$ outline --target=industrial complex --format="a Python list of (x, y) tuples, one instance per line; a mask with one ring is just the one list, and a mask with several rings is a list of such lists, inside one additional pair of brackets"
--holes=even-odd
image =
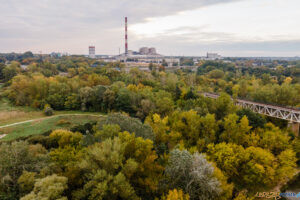
[[(180, 65), (180, 58), (182, 58), (182, 56), (165, 56), (158, 53), (155, 47), (141, 47), (138, 51), (130, 50), (129, 51), (128, 42), (128, 19), (129, 18), (125, 17), (125, 49), (124, 53), (120, 53), (119, 55), (109, 56), (97, 56), (95, 52), (95, 46), (89, 46), (89, 53), (88, 57), (100, 59), (106, 62), (122, 62), (126, 63), (127, 66), (134, 67), (145, 67), (149, 65), (149, 63), (163, 64), (167, 67), (181, 66)], [(216, 53), (207, 53), (207, 55), (202, 57), (193, 57), (193, 61), (197, 63), (201, 60), (217, 60), (222, 59), (221, 55), (220, 55)]]

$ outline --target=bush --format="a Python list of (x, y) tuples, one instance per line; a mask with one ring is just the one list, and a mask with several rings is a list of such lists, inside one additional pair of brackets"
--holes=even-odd
[(57, 141), (54, 140), (48, 136), (42, 135), (36, 135), (29, 137), (26, 141), (31, 144), (39, 144), (43, 145), (46, 149), (57, 148), (58, 146), (58, 145)]
[(115, 113), (113, 114), (109, 114), (106, 119), (100, 122), (99, 125), (99, 130), (101, 130), (103, 129), (103, 125), (110, 124), (114, 124), (119, 125), (119, 126), (121, 129), (121, 131), (127, 131), (131, 133), (135, 133), (136, 137), (141, 137), (145, 139), (149, 139), (154, 140), (154, 134), (151, 127), (149, 125), (145, 124), (143, 124), (139, 119), (133, 118), (119, 113)]
[(44, 114), (47, 116), (52, 116), (54, 114), (53, 110), (50, 105), (46, 104), (44, 108)]
[(59, 126), (69, 125), (72, 123), (64, 119), (62, 119), (60, 120), (55, 124)]

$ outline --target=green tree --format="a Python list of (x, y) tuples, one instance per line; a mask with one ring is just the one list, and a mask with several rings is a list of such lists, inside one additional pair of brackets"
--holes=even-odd
[(11, 64), (7, 66), (3, 69), (2, 68), (2, 72), (4, 79), (5, 83), (6, 82), (10, 80), (20, 72), (20, 67), (19, 63), (13, 62)]
[(209, 72), (209, 76), (210, 78), (219, 79), (223, 77), (224, 76), (224, 72), (222, 70), (216, 69), (214, 70), (213, 70)]
[(84, 157), (79, 166), (84, 177), (84, 184), (83, 188), (76, 191), (73, 195), (73, 199), (80, 199), (84, 198), (95, 199), (116, 199), (120, 198), (125, 199), (139, 199), (138, 195), (144, 196), (151, 195), (155, 192), (158, 182), (159, 175), (161, 172), (160, 166), (154, 161), (157, 157), (153, 150), (153, 145), (151, 141), (140, 138), (136, 138), (135, 136), (125, 132), (126, 133), (120, 133), (119, 137), (110, 138), (100, 143), (96, 143), (88, 148)]
[(33, 190), (35, 182), (36, 176), (37, 176), (36, 172), (31, 172), (23, 171), (22, 175), (20, 176), (18, 180), (19, 190), (20, 196), (24, 196), (24, 195), (29, 193)]
[(116, 96), (114, 91), (113, 91), (109, 89), (108, 89), (104, 92), (103, 97), (104, 110), (105, 110), (109, 111), (113, 109), (115, 101)]
[(4, 64), (0, 62), (0, 80), (4, 79), (5, 78), (4, 75), (3, 71), (5, 67), (5, 64)]
[(266, 124), (264, 129), (261, 129), (258, 131), (257, 132), (260, 137), (260, 139), (258, 143), (259, 146), (270, 151), (275, 155), (278, 155), (283, 151), (287, 149), (291, 149), (292, 147), (290, 143), (291, 138), (288, 135), (288, 133), (281, 130), (277, 127), (270, 123)]
[(249, 109), (242, 109), (237, 111), (237, 115), (239, 116), (239, 120), (244, 116), (246, 116), (249, 121), (249, 125), (254, 129), (259, 128), (257, 127), (263, 128), (266, 123), (266, 119), (264, 118), (259, 114), (255, 113)]
[(18, 142), (15, 141), (10, 144), (4, 143), (0, 145), (0, 196), (1, 199), (17, 199), (19, 194), (18, 187), (18, 179), (22, 174), (24, 170), (34, 172), (38, 172), (47, 165), (48, 157), (47, 159), (46, 151), (40, 144), (34, 145), (30, 145), (26, 142), (22, 141)]
[(145, 139), (149, 139), (154, 140), (154, 134), (150, 126), (146, 124), (144, 124), (138, 119), (134, 118), (118, 113), (113, 113), (115, 114), (110, 114), (103, 120), (99, 123), (98, 129), (101, 130), (103, 125), (108, 124), (114, 124), (119, 125), (119, 126), (121, 129), (121, 131), (127, 131), (131, 133), (136, 133), (134, 134), (138, 137), (141, 137)]
[(226, 115), (233, 113), (234, 113), (235, 109), (236, 109), (229, 95), (222, 93), (219, 98), (216, 99), (215, 105), (214, 112), (216, 115), (216, 119), (221, 120), (219, 119), (223, 119)]
[(133, 114), (134, 112), (131, 95), (132, 95), (130, 91), (126, 89), (122, 89), (118, 92), (115, 104), (116, 108), (118, 111), (122, 111), (126, 112), (130, 114)]
[(20, 199), (23, 200), (38, 200), (42, 199), (53, 200), (67, 200), (67, 197), (63, 196), (64, 191), (68, 188), (67, 183), (68, 179), (66, 177), (58, 176), (54, 174), (41, 179), (38, 179), (34, 185), (34, 188), (32, 192), (25, 196)]
[(170, 157), (165, 173), (166, 173), (168, 185), (170, 189), (177, 188), (181, 189), (190, 196), (190, 199), (219, 199), (222, 193), (221, 184), (219, 180), (215, 177), (214, 173), (214, 169), (213, 165), (208, 162), (203, 154), (196, 153), (192, 155), (186, 150), (181, 151), (176, 149), (170, 153)]
[(239, 117), (235, 114), (229, 114), (224, 120), (224, 125), (223, 123), (224, 129), (224, 130), (220, 136), (221, 140), (230, 143), (235, 143), (240, 145), (244, 145), (247, 141), (247, 133), (248, 135), (251, 128), (249, 125), (249, 124), (248, 120), (246, 116), (242, 117), (239, 123), (237, 122)]
[[(208, 147), (208, 154), (211, 160), (213, 160), (222, 171), (228, 176), (230, 180), (234, 182), (237, 189), (247, 189), (251, 193), (268, 189), (273, 187), (280, 182), (290, 177), (293, 173), (295, 169), (296, 164), (296, 160), (295, 153), (290, 150), (286, 151), (276, 158), (272, 153), (267, 150), (257, 147), (249, 147), (245, 149), (241, 145), (221, 143), (216, 145), (210, 144)], [(284, 168), (291, 170), (287, 173), (283, 173)], [(284, 162), (283, 160), (283, 156), (287, 156)]]
[(167, 195), (168, 196), (164, 196), (160, 199), (163, 200), (188, 200), (190, 199), (188, 194), (184, 194), (182, 190), (179, 190), (175, 189), (173, 190), (169, 190), (169, 191)]

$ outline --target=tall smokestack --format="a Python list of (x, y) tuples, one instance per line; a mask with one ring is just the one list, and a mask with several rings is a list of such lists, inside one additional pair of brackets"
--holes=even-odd
[(125, 17), (125, 55), (128, 55), (128, 41), (127, 26), (127, 17)]

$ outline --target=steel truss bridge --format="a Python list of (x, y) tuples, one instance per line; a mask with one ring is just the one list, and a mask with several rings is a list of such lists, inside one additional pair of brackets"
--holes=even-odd
[[(291, 123), (300, 123), (300, 110), (295, 108), (286, 108), (286, 107), (270, 105), (246, 100), (238, 99), (234, 99), (235, 105), (250, 109), (254, 112), (264, 115), (289, 121)], [(219, 96), (218, 94), (208, 93), (201, 93), (206, 97), (217, 99)]]

